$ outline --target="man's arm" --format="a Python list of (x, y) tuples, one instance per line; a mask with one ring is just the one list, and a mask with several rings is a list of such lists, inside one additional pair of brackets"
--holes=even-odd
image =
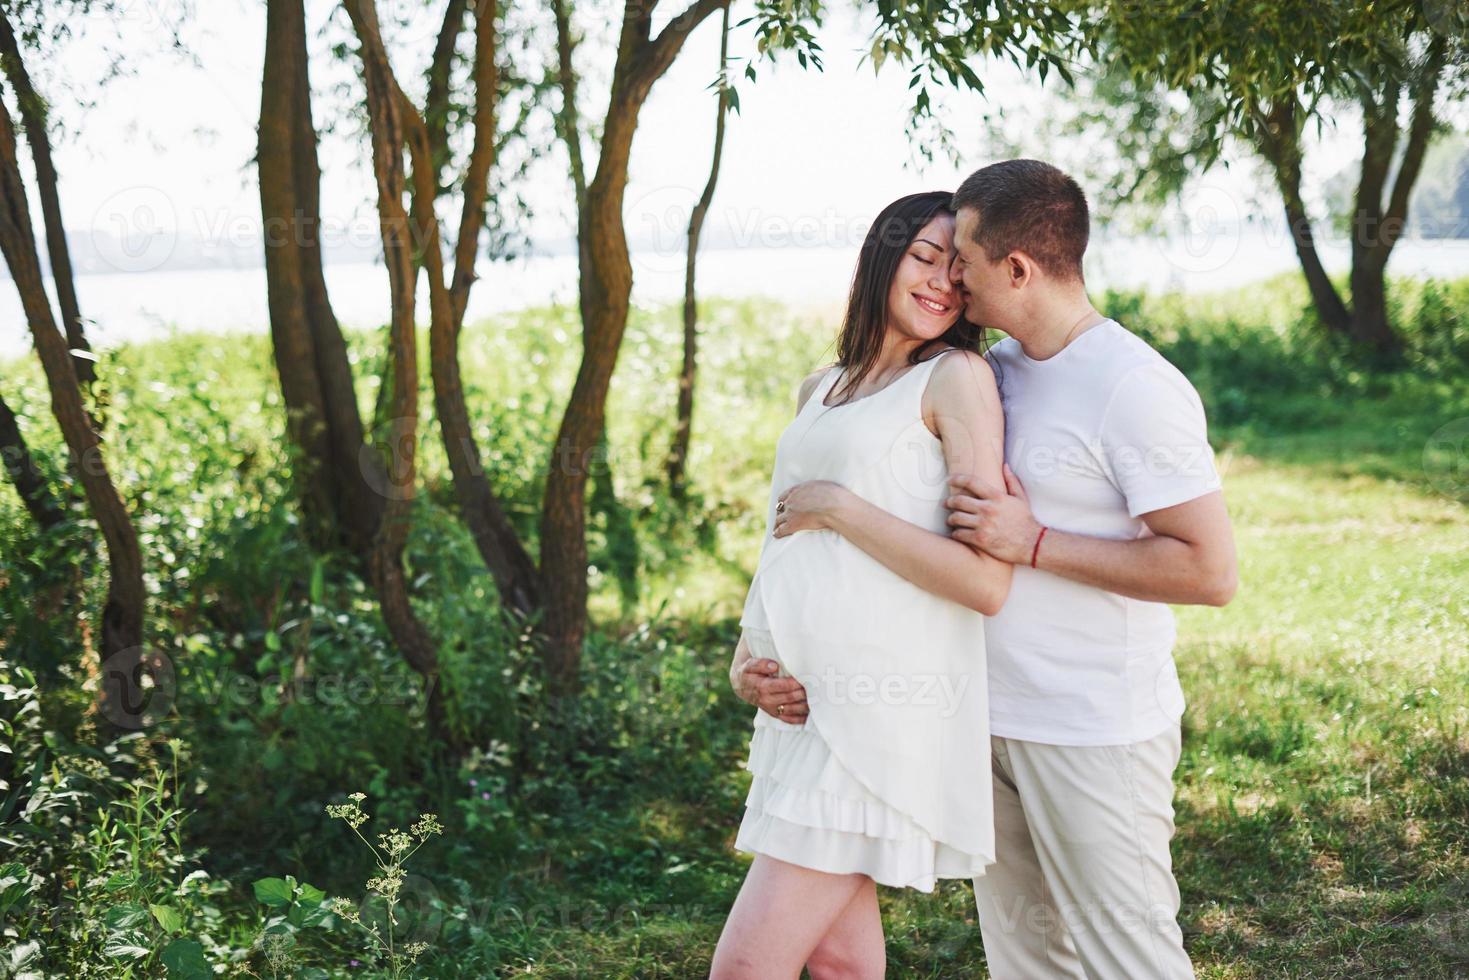
[(1139, 515), (1153, 534), (1134, 540), (1106, 539), (1048, 529), (1040, 540), (1041, 525), (1034, 519), (1023, 486), (1006, 466), (1006, 492), (966, 476), (954, 481), (954, 486), (967, 494), (950, 498), (952, 537), (1012, 564), (1029, 564), (1033, 554), (1039, 569), (1132, 598), (1160, 602), (1222, 606), (1232, 598), (1237, 588), (1237, 561), (1232, 529), (1221, 491), (1213, 491), (1189, 501)]

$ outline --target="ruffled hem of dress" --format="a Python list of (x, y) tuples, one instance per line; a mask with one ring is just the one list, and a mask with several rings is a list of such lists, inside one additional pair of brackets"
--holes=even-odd
[(762, 854), (802, 867), (833, 874), (863, 873), (881, 885), (932, 892), (938, 879), (969, 879), (983, 875), (993, 859), (989, 856), (966, 854), (940, 842), (922, 839), (890, 840), (830, 829), (797, 825), (770, 814), (749, 809), (741, 824), (733, 847), (745, 853)]
[(906, 814), (883, 801), (860, 784), (840, 762), (820, 734), (804, 726), (784, 728), (756, 727), (751, 739), (747, 767), (753, 777), (745, 806), (769, 813), (791, 823), (816, 828), (827, 828), (871, 837), (898, 840), (930, 839), (926, 833)]
[(835, 874), (864, 873), (881, 884), (931, 892), (938, 878), (971, 878), (983, 874), (994, 856), (967, 853), (933, 838), (909, 817), (868, 791), (842, 765), (820, 734), (807, 726), (757, 725), (750, 741), (749, 768), (753, 778), (734, 848), (749, 853), (761, 853), (796, 865)]

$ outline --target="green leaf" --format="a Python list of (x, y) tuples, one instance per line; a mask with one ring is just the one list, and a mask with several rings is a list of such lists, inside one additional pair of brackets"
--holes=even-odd
[(183, 916), (176, 910), (167, 906), (155, 904), (150, 904), (149, 909), (154, 918), (165, 932), (172, 933), (180, 931), (183, 927)]
[(143, 933), (131, 930), (114, 933), (109, 935), (104, 945), (104, 954), (111, 957), (130, 959), (141, 959), (149, 955), (151, 950), (147, 944), (147, 938)]
[(213, 972), (206, 958), (202, 945), (195, 940), (181, 938), (171, 941), (163, 951), (161, 958), (170, 980), (204, 980), (213, 976)]
[(301, 902), (292, 905), (287, 915), (288, 922), (299, 928), (309, 928), (323, 925), (331, 916), (331, 912), (324, 902), (319, 901), (312, 903)]
[(291, 903), (293, 896), (293, 889), (291, 885), (281, 878), (266, 878), (257, 880), (253, 884), (254, 895), (260, 902), (271, 908), (283, 908)]
[(120, 903), (107, 911), (104, 917), (104, 921), (109, 930), (133, 930), (145, 927), (149, 921), (149, 911), (144, 905), (136, 903)]

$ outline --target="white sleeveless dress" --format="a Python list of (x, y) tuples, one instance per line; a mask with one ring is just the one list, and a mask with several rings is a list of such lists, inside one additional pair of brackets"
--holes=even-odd
[(937, 878), (972, 878), (995, 861), (983, 615), (912, 584), (832, 530), (805, 530), (777, 539), (773, 534), (777, 499), (787, 488), (812, 479), (835, 481), (882, 509), (936, 533), (947, 534), (948, 473), (940, 442), (923, 422), (921, 399), (934, 366), (951, 348), (910, 369), (880, 391), (834, 407), (823, 404), (843, 371), (831, 367), (778, 441), (762, 554), (739, 621), (755, 656), (774, 659), (806, 687), (811, 712), (805, 725), (791, 725), (757, 710), (747, 766), (754, 775), (734, 847), (825, 872), (866, 874), (881, 884), (932, 891)]

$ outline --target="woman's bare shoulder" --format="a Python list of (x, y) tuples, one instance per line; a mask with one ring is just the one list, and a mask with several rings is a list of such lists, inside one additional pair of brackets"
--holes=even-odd
[(944, 354), (934, 369), (925, 393), (925, 409), (930, 412), (934, 406), (956, 406), (967, 404), (988, 406), (998, 402), (998, 390), (994, 369), (982, 353), (958, 348), (956, 353)]
[(984, 355), (977, 351), (949, 347), (934, 370), (935, 379), (945, 379), (946, 383), (959, 382), (989, 386), (995, 384), (995, 374), (992, 365)]

